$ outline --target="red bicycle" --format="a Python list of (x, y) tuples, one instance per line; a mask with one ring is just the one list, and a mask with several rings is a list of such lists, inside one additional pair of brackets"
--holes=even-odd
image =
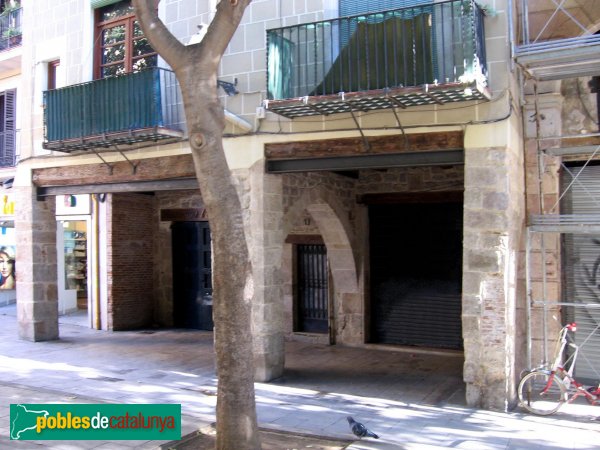
[[(556, 358), (550, 368), (540, 367), (526, 373), (522, 378), (518, 387), (518, 395), (521, 406), (531, 413), (542, 415), (549, 415), (554, 413), (565, 403), (571, 403), (581, 396), (585, 397), (590, 404), (594, 405), (600, 402), (600, 386), (587, 388), (572, 377), (579, 349), (569, 336), (569, 332), (575, 333), (576, 329), (576, 323), (566, 324), (560, 331), (557, 346)], [(563, 364), (566, 347), (573, 349), (572, 353)]]

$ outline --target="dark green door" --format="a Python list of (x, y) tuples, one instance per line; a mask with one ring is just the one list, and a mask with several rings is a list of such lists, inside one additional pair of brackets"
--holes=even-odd
[(208, 222), (177, 222), (172, 225), (173, 282), (174, 302), (174, 323), (175, 327), (208, 330), (213, 330), (212, 309), (212, 280), (211, 257), (211, 241), (210, 230)]

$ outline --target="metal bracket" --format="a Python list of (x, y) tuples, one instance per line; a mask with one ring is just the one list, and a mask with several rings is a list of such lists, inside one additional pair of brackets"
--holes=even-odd
[[(112, 164), (105, 160), (101, 155), (96, 149), (96, 147), (91, 147), (91, 151), (101, 160), (103, 164), (107, 166), (109, 170), (109, 175), (113, 175), (114, 164)], [(127, 157), (114, 143), (113, 145), (115, 149), (129, 164), (132, 168), (132, 174), (135, 175), (137, 171), (137, 167), (140, 163), (134, 163), (129, 159)]]
[(392, 111), (396, 119), (398, 126), (400, 129), (402, 133), (404, 140), (404, 150), (408, 150), (410, 146), (410, 143), (408, 137), (397, 113), (395, 109), (393, 108), (392, 107)]
[(363, 148), (365, 152), (369, 152), (371, 150), (371, 146), (362, 129), (354, 113), (355, 106), (349, 101), (345, 100), (345, 92), (340, 92), (340, 96), (343, 102), (349, 106), (349, 110), (353, 120), (361, 136), (363, 144)]
[(360, 133), (363, 143), (363, 147), (365, 152), (369, 152), (371, 150), (371, 146), (366, 137), (354, 113), (354, 112), (353, 108), (351, 104), (349, 104), (350, 108), (350, 113), (355, 124)]
[(112, 175), (113, 173), (113, 165), (112, 165), (106, 161), (96, 149), (96, 147), (91, 147), (91, 151), (101, 160), (103, 164), (107, 166), (109, 170), (109, 174)]
[(132, 174), (135, 175), (137, 171), (137, 166), (139, 165), (139, 161), (138, 163), (134, 163), (130, 160), (127, 157), (124, 152), (119, 149), (114, 143), (113, 145), (120, 155), (129, 163), (132, 168)]

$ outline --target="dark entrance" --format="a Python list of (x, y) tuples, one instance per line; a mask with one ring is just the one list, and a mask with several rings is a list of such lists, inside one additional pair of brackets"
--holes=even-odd
[(308, 245), (302, 244), (296, 247), (297, 286), (296, 305), (296, 331), (320, 333), (328, 333), (328, 277), (327, 254), (325, 245), (315, 244)]
[(423, 203), (371, 205), (369, 209), (370, 228), (371, 306), (371, 342), (462, 349), (461, 302), (462, 259), (462, 237), (463, 211), (462, 202), (452, 203)]
[(173, 280), (174, 304), (174, 323), (175, 327), (208, 330), (213, 330), (212, 307), (211, 236), (208, 222), (174, 222), (172, 228)]

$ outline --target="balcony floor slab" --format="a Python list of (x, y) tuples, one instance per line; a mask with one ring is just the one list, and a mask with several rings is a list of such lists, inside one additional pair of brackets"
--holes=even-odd
[(475, 83), (451, 83), (410, 87), (388, 88), (368, 91), (336, 94), (332, 95), (310, 96), (290, 99), (265, 101), (266, 109), (284, 117), (291, 118), (320, 115), (329, 115), (333, 114), (396, 108), (404, 109), (409, 107), (436, 104), (440, 105), (465, 101), (488, 101), (491, 96), (487, 87)]

